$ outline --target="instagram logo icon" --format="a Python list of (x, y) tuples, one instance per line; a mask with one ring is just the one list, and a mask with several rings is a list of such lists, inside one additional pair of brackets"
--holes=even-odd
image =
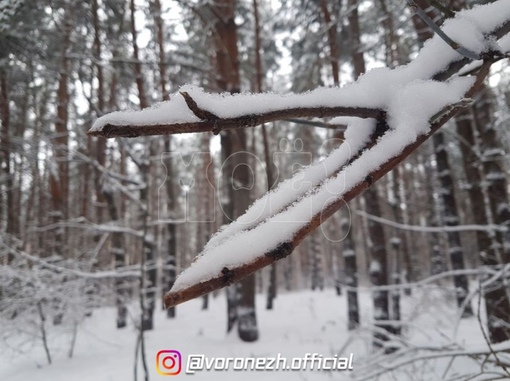
[(165, 376), (176, 375), (181, 372), (182, 362), (182, 357), (180, 352), (175, 350), (162, 350), (157, 353), (156, 358), (156, 368), (158, 373)]

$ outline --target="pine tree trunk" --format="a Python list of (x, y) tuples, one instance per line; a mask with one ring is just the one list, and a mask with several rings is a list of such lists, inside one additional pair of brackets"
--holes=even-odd
[[(244, 213), (250, 203), (249, 186), (250, 181), (249, 160), (246, 150), (247, 146), (246, 131), (243, 129), (228, 131), (221, 131), (221, 139), (223, 164), (227, 177), (224, 182), (228, 196), (223, 205), (223, 210), (226, 223)], [(214, 24), (215, 32), (215, 56), (217, 72), (217, 89), (233, 93), (240, 93), (240, 79), (237, 28), (235, 21), (236, 4), (235, 0), (220, 0), (211, 5), (213, 11), (217, 16)], [(238, 285), (231, 286), (227, 290), (228, 325), (227, 330), (231, 331), (237, 319), (239, 337), (244, 341), (254, 341), (258, 339), (258, 332), (255, 311), (255, 276), (253, 275), (241, 280)], [(227, 213), (232, 210), (232, 215)], [(227, 159), (231, 163), (226, 163)]]
[(311, 287), (312, 291), (319, 289), (322, 291), (324, 288), (324, 277), (322, 269), (322, 255), (321, 250), (320, 243), (317, 236), (317, 232), (311, 234), (311, 239), (310, 243), (311, 249), (309, 253), (309, 257), (311, 262)]
[[(99, 117), (104, 113), (106, 108), (105, 97), (105, 82), (103, 70), (103, 65), (101, 61), (102, 52), (101, 35), (101, 26), (99, 16), (99, 7), (98, 0), (92, 0), (92, 8), (94, 31), (94, 39), (93, 50), (94, 58), (96, 63), (95, 66), (97, 82), (97, 113)], [(105, 200), (102, 192), (101, 179), (103, 175), (101, 171), (95, 169), (94, 176), (94, 182), (98, 208), (96, 210), (98, 223), (103, 222), (103, 213)], [(97, 163), (103, 167), (105, 166), (106, 152), (106, 139), (102, 138), (95, 138), (95, 152)], [(88, 137), (87, 145), (91, 147), (90, 137)]]
[(345, 284), (349, 288), (347, 292), (348, 324), (348, 329), (351, 330), (358, 328), (360, 322), (359, 315), (358, 292), (357, 293), (358, 281), (358, 273), (354, 240), (352, 232), (351, 233), (350, 219), (344, 217), (341, 222), (343, 233), (344, 231), (345, 237), (343, 244), (343, 253), (345, 269)]
[(135, 75), (135, 81), (137, 86), (139, 101), (140, 110), (149, 106), (145, 91), (144, 80), (140, 59), (139, 50), (137, 39), (138, 34), (136, 29), (135, 16), (136, 9), (135, 8), (135, 0), (130, 0), (130, 23), (132, 39), (133, 54)]
[[(144, 233), (142, 237), (142, 253), (143, 259), (142, 263), (145, 267), (143, 276), (145, 277), (141, 283), (142, 287), (141, 293), (143, 293), (143, 307), (141, 325), (141, 331), (152, 330), (154, 326), (153, 320), (156, 300), (157, 274), (155, 250), (155, 238), (153, 234), (153, 228), (148, 226), (150, 207), (150, 187), (149, 183), (151, 171), (151, 163), (148, 157), (144, 157), (138, 162), (137, 162), (142, 184), (140, 191), (140, 204), (146, 207), (139, 211), (140, 224), (143, 228)], [(149, 156), (152, 157), (155, 155), (153, 147), (149, 148)]]
[[(177, 237), (177, 232), (176, 225), (173, 223), (166, 224), (168, 236), (168, 251), (166, 255), (163, 259), (163, 270), (162, 293), (163, 294), (172, 288), (176, 278), (177, 272), (176, 273)], [(171, 219), (175, 219), (176, 204), (175, 199), (176, 199), (174, 187), (175, 180), (174, 176), (173, 161), (170, 156), (166, 161), (166, 184), (167, 205), (168, 215)], [(171, 144), (172, 139), (170, 135), (165, 138), (167, 152), (171, 152), (172, 149)], [(176, 316), (176, 307), (172, 307), (167, 310), (167, 317), (172, 318)]]
[[(385, 235), (382, 225), (372, 220), (368, 220), (368, 237), (371, 242), (370, 250), (371, 258), (369, 269), (369, 273), (372, 285), (376, 287), (389, 284), (387, 270), (387, 253), (385, 245)], [(374, 308), (374, 319), (376, 322), (376, 327), (381, 328), (389, 332), (393, 332), (393, 327), (385, 322), (390, 319), (389, 312), (389, 295), (387, 290), (376, 290), (372, 292)], [(364, 192), (364, 197), (367, 213), (372, 215), (381, 216), (377, 191), (373, 188), (369, 188)], [(389, 337), (380, 331), (374, 332), (374, 347), (381, 347), (383, 341), (387, 341)]]
[[(64, 7), (65, 17), (63, 23), (62, 60), (60, 68), (57, 92), (57, 112), (55, 124), (56, 137), (52, 139), (55, 154), (53, 166), (49, 178), (52, 200), (52, 210), (50, 214), (53, 220), (53, 223), (57, 224), (68, 219), (69, 215), (69, 151), (68, 118), (69, 96), (68, 85), (70, 69), (70, 62), (67, 56), (69, 48), (71, 47), (71, 40), (73, 24), (73, 5), (65, 4)], [(56, 255), (62, 258), (67, 251), (66, 232), (63, 227), (57, 227), (54, 231), (54, 236), (49, 246), (50, 255)], [(60, 325), (63, 319), (63, 301), (57, 297), (52, 302), (52, 310), (54, 311), (53, 322), (56, 325)]]
[[(369, 271), (372, 284), (375, 287), (389, 284), (387, 272), (387, 254), (385, 244), (386, 241), (383, 226), (369, 219), (368, 224), (368, 233), (371, 244), (370, 250), (371, 256), (370, 270)], [(363, 51), (361, 46), (360, 31), (357, 7), (358, 7), (357, 0), (348, 0), (350, 33), (351, 53), (354, 70), (354, 77), (357, 78), (366, 71)], [(373, 290), (374, 317), (377, 327), (392, 333), (392, 326), (383, 322), (389, 320), (389, 298), (388, 291), (384, 290)], [(363, 197), (365, 201), (366, 213), (377, 216), (381, 216), (378, 195), (375, 187), (370, 187), (364, 192)], [(388, 337), (379, 330), (374, 333), (374, 347), (381, 347), (384, 341), (388, 341)]]
[[(459, 225), (459, 217), (451, 172), (448, 157), (446, 145), (442, 131), (438, 131), (432, 138), (437, 164), (437, 170), (440, 183), (440, 189), (439, 193), (442, 201), (442, 218), (446, 226), (453, 227)], [(448, 251), (451, 264), (453, 270), (461, 270), (465, 269), (464, 258), (464, 251), (462, 247), (459, 232), (455, 231), (450, 231), (446, 233), (448, 241)], [(456, 297), (458, 307), (462, 307), (464, 304), (469, 291), (468, 279), (466, 275), (455, 275), (453, 279), (454, 281)], [(466, 305), (462, 313), (462, 317), (469, 317), (473, 315), (470, 301)]]
[(340, 75), (339, 54), (337, 32), (337, 23), (332, 21), (331, 14), (329, 10), (328, 4), (328, 0), (321, 0), (320, 5), (325, 25), (327, 29), (328, 42), (329, 50), (329, 58), (332, 71), (332, 75), (335, 86), (338, 86), (340, 82)]
[[(481, 142), (481, 150), (483, 177), (477, 172), (478, 178), (474, 179), (470, 189), (470, 197), (476, 197), (472, 203), (473, 213), (484, 216), (485, 220), (476, 223), (489, 223), (482, 192), (480, 185), (483, 183), (487, 184), (487, 193), (491, 214), (496, 224), (510, 228), (510, 207), (506, 175), (501, 163), (504, 158), (504, 151), (494, 125), (493, 100), (489, 89), (481, 92), (481, 98), (474, 106), (475, 123)], [(492, 343), (499, 343), (510, 339), (510, 330), (507, 325), (510, 314), (510, 299), (504, 283), (500, 281), (489, 286), (484, 292), (488, 321), (489, 335)], [(495, 266), (510, 263), (510, 239), (508, 231), (496, 234), (496, 239), (500, 245), (494, 245), (494, 241), (487, 233), (479, 232), (477, 236), (482, 264), (490, 266)], [(498, 247), (501, 253), (501, 261), (498, 259)], [(475, 141), (474, 137), (467, 137)]]
[[(393, 250), (393, 255), (391, 267), (391, 272), (392, 284), (397, 286), (401, 283), (400, 270), (401, 248), (401, 239), (395, 236), (391, 238), (391, 246)], [(391, 291), (391, 320), (397, 322), (401, 321), (400, 300), (400, 289), (395, 289)], [(401, 326), (394, 324), (392, 328), (392, 333), (400, 336), (401, 330)]]
[[(399, 252), (396, 257), (401, 264), (398, 270), (403, 276), (404, 281), (407, 282), (411, 281), (415, 279), (413, 272), (411, 255), (410, 255), (405, 232), (399, 232), (395, 230), (394, 233), (393, 242), (398, 243), (398, 246), (394, 249)], [(401, 184), (401, 167), (396, 167), (392, 172), (392, 184), (394, 200), (393, 199), (392, 208), (395, 220), (400, 223), (405, 223), (404, 217), (404, 213), (402, 209), (403, 199), (402, 201)], [(411, 288), (407, 288), (404, 290), (406, 295), (411, 295)], [(393, 277), (395, 277), (394, 273)]]
[[(116, 306), (117, 310), (117, 328), (124, 328), (127, 324), (127, 309), (126, 305), (127, 301), (127, 285), (123, 278), (119, 277), (115, 279)], [(111, 233), (111, 253), (114, 260), (114, 266), (116, 270), (121, 268), (126, 265), (126, 256), (123, 243), (123, 238), (121, 233)], [(117, 206), (114, 198), (113, 189), (109, 188), (103, 188), (103, 194), (108, 206), (108, 210), (113, 223), (119, 220), (119, 216)]]

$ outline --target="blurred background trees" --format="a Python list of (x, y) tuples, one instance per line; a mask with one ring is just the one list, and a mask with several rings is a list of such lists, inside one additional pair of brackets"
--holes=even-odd
[[(151, 329), (162, 291), (169, 290), (179, 270), (189, 265), (213, 232), (242, 213), (258, 196), (302, 167), (320, 159), (341, 142), (342, 129), (324, 128), (322, 124), (283, 120), (261, 128), (242, 129), (219, 134), (108, 140), (85, 135), (96, 117), (115, 110), (144, 108), (168, 98), (187, 82), (212, 91), (301, 91), (351, 82), (372, 67), (406, 64), (432, 34), (401, 1), (373, 1), (285, 0), (280, 2), (229, 0), (213, 2), (142, 0), (40, 1), (0, 0), (0, 302), (2, 319), (15, 320), (32, 313), (47, 324), (75, 323), (101, 304), (116, 304), (118, 329), (130, 324), (128, 310), (138, 294), (142, 296), (142, 319), (134, 322), (143, 329)], [(414, 283), (445, 271), (488, 266), (499, 268), (510, 261), (510, 232), (486, 228), (495, 225), (510, 227), (508, 146), (510, 118), (509, 71), (507, 61), (496, 67), (478, 100), (403, 164), (309, 237), (290, 257), (228, 289), (228, 331), (237, 324), (239, 337), (246, 341), (258, 340), (254, 293), (270, 292), (267, 308), (278, 308), (278, 293), (310, 288), (319, 292), (325, 288), (347, 286), (349, 327), (354, 329), (361, 319), (376, 319), (382, 329), (375, 337), (376, 345), (399, 333), (400, 307), (412, 289), (374, 292), (374, 317), (358, 315), (356, 286)], [(508, 287), (501, 282), (484, 291), (491, 342), (508, 340)], [(467, 317), (471, 314), (467, 276), (459, 273), (442, 281)], [(38, 309), (12, 305), (20, 287)], [(100, 273), (112, 270), (128, 275), (86, 278), (79, 272)], [(54, 290), (43, 295), (30, 291), (39, 283)], [(418, 229), (427, 226), (461, 227), (456, 231)], [(431, 10), (432, 17), (440, 24), (444, 14)], [(475, 2), (446, 4), (453, 10)], [(142, 265), (143, 282), (132, 274)], [(219, 295), (204, 298), (204, 309)], [(480, 225), (482, 229), (462, 229), (462, 225)], [(173, 318), (174, 308), (166, 313)]]

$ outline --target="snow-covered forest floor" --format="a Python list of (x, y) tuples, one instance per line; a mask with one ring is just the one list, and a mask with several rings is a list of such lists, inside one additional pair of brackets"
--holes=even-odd
[[(211, 299), (209, 311), (201, 311), (201, 300), (194, 300), (178, 307), (176, 319), (170, 320), (161, 309), (156, 314), (155, 329), (146, 333), (147, 364), (151, 380), (164, 379), (156, 370), (155, 360), (157, 352), (164, 349), (181, 351), (184, 366), (178, 377), (190, 377), (185, 372), (187, 355), (202, 354), (208, 358), (229, 357), (275, 357), (279, 353), (288, 359), (295, 357), (303, 358), (308, 353), (316, 353), (325, 357), (332, 356), (346, 357), (352, 352), (354, 357), (353, 371), (275, 371), (197, 371), (192, 377), (197, 380), (329, 380), (362, 379), (380, 369), (372, 364), (377, 356), (368, 357), (371, 344), (370, 318), (372, 314), (370, 294), (364, 290), (360, 295), (362, 327), (354, 332), (347, 331), (345, 291), (340, 298), (331, 288), (321, 292), (302, 291), (278, 295), (274, 311), (266, 311), (264, 295), (257, 295), (257, 313), (261, 338), (256, 343), (242, 343), (236, 333), (226, 334), (226, 301), (223, 293)], [(70, 380), (93, 381), (118, 381), (133, 380), (133, 366), (137, 335), (132, 319), (127, 329), (115, 329), (115, 308), (100, 308), (79, 327), (73, 358), (69, 359), (70, 333), (57, 327), (48, 326), (50, 349), (53, 355), (53, 364), (48, 366), (42, 345), (32, 337), (20, 337), (0, 344), (0, 381), (66, 381)], [(413, 352), (413, 347), (433, 347), (463, 351), (486, 346), (477, 316), (461, 320), (454, 338), (458, 319), (455, 313), (453, 292), (436, 286), (414, 292), (412, 296), (403, 296), (403, 313), (408, 326), (404, 331), (407, 348), (397, 361), (413, 358), (425, 352)], [(416, 363), (378, 379), (399, 380), (417, 380), (466, 379), (461, 375), (476, 373), (481, 366), (468, 357), (458, 357), (449, 365), (449, 359), (434, 359)], [(135, 306), (131, 307), (132, 318), (138, 314)], [(390, 357), (382, 362), (388, 366), (393, 363)], [(473, 304), (476, 312), (479, 303), (475, 300)], [(139, 363), (139, 380), (143, 379)], [(475, 380), (490, 380), (486, 376)]]

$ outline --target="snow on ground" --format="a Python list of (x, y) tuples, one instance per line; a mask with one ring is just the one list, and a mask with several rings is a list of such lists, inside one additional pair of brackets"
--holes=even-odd
[[(367, 363), (367, 354), (370, 346), (369, 333), (366, 329), (371, 315), (371, 304), (369, 294), (365, 291), (361, 298), (361, 314), (364, 327), (356, 333), (357, 337), (353, 341), (346, 329), (346, 305), (345, 294), (339, 298), (332, 289), (321, 292), (304, 291), (279, 295), (273, 312), (265, 310), (264, 295), (257, 296), (257, 314), (261, 338), (256, 343), (244, 343), (238, 340), (236, 332), (226, 335), (226, 302), (223, 294), (211, 299), (210, 310), (201, 311), (201, 300), (195, 300), (178, 306), (175, 320), (168, 320), (164, 312), (156, 311), (155, 330), (147, 333), (147, 363), (151, 380), (165, 380), (166, 376), (159, 375), (156, 370), (156, 353), (161, 350), (179, 350), (183, 358), (183, 369), (177, 377), (183, 378), (192, 377), (197, 380), (320, 380), (346, 380), (358, 375)], [(113, 308), (101, 308), (79, 328), (74, 357), (68, 360), (69, 336), (52, 334), (50, 344), (54, 359), (52, 366), (47, 364), (43, 350), (39, 343), (31, 346), (20, 339), (17, 346), (17, 352), (0, 342), (0, 381), (67, 381), (71, 380), (90, 381), (122, 381), (133, 380), (133, 369), (136, 335), (133, 325), (121, 330), (115, 329), (115, 312)], [(353, 371), (213, 371), (198, 371), (193, 375), (185, 374), (187, 356), (191, 354), (204, 354), (207, 358), (218, 357), (276, 357), (279, 353), (288, 359), (295, 357), (304, 358), (306, 354), (314, 352), (325, 357), (337, 355), (341, 358), (353, 352)], [(424, 345), (429, 346), (446, 344), (451, 338), (455, 321), (455, 311), (453, 294), (445, 298), (445, 291), (430, 288), (425, 292), (415, 292), (414, 297), (404, 297), (405, 315), (411, 319), (412, 326), (406, 331), (414, 345)], [(412, 372), (396, 374), (392, 380), (440, 380), (447, 361), (441, 360), (431, 360), (425, 365), (414, 367)], [(459, 343), (464, 343), (470, 348), (484, 343), (476, 317), (462, 321), (458, 331)], [(464, 358), (455, 360), (449, 372), (477, 371), (474, 363)]]

